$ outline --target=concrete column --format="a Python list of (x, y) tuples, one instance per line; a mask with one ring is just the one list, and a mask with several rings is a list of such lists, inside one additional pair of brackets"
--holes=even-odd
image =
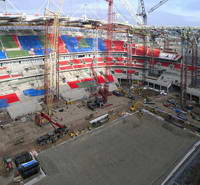
[(189, 93), (190, 97), (190, 101), (192, 101), (192, 95), (190, 94)]

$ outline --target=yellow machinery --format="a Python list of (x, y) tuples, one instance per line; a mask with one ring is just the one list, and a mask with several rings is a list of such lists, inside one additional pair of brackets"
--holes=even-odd
[(134, 112), (142, 108), (143, 106), (144, 105), (140, 102), (135, 102), (137, 103), (133, 103), (130, 107), (130, 111)]
[(119, 87), (117, 90), (123, 94), (125, 96), (128, 94), (123, 88)]

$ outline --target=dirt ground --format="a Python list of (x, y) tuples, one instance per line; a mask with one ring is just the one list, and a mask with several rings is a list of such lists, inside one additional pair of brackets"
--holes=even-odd
[[(0, 129), (0, 158), (6, 155), (11, 156), (23, 151), (37, 150), (41, 150), (35, 143), (37, 137), (41, 136), (47, 133), (48, 131), (53, 130), (52, 126), (50, 124), (46, 124), (41, 127), (37, 126), (33, 121), (24, 121), (26, 122), (17, 121), (6, 125), (5, 129)], [(111, 112), (120, 112), (127, 111), (128, 107), (128, 103), (130, 100), (124, 97), (109, 96), (108, 103), (110, 106), (103, 108), (96, 109), (95, 111), (90, 110), (85, 106), (84, 106), (82, 102), (77, 102), (73, 104), (69, 105), (65, 105), (63, 108), (64, 112), (56, 112), (54, 118), (58, 122), (66, 125), (70, 128), (83, 130), (82, 129), (86, 128), (88, 121), (87, 117), (90, 116), (94, 118), (106, 113)]]
[[(23, 122), (18, 120), (17, 122), (13, 122), (6, 125), (5, 129), (0, 128), (0, 158), (6, 155), (12, 156), (22, 151), (39, 150), (39, 151), (52, 146), (38, 147), (36, 144), (36, 139), (41, 136), (54, 129), (50, 124), (44, 124), (44, 126), (40, 127), (35, 124), (34, 121), (27, 121)], [(130, 99), (123, 97), (109, 96), (108, 101), (109, 106), (103, 108), (99, 108), (94, 111), (88, 109), (84, 102), (78, 101), (73, 104), (69, 105), (65, 105), (62, 107), (63, 111), (62, 112), (56, 111), (53, 118), (56, 121), (67, 126), (69, 128), (75, 131), (81, 131), (87, 128), (89, 120), (89, 118), (92, 119), (104, 114), (109, 113), (113, 115), (113, 119), (115, 119), (123, 112), (127, 112), (129, 108), (131, 103)], [(174, 111), (167, 107), (163, 106), (163, 102), (165, 102), (168, 98), (172, 96), (172, 93), (168, 96), (156, 95), (151, 94), (154, 96), (150, 97), (155, 104), (150, 106), (159, 108), (162, 110), (175, 115)], [(196, 123), (190, 119), (191, 122), (200, 126), (200, 123)], [(141, 102), (144, 98), (138, 97)], [(67, 139), (65, 136), (64, 140)]]

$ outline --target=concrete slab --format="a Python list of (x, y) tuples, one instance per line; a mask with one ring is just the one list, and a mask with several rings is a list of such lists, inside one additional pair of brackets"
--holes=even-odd
[(111, 124), (107, 124), (100, 128), (91, 132), (70, 140), (60, 145), (42, 152), (39, 154), (39, 158), (44, 171), (47, 176), (35, 185), (53, 185), (57, 184), (62, 185), (70, 184), (75, 185), (123, 185), (155, 185), (160, 184), (168, 174), (181, 159), (189, 149), (198, 139), (197, 137), (185, 131), (170, 125), (149, 115), (145, 114), (140, 120), (135, 116), (127, 117), (129, 118), (119, 120)]

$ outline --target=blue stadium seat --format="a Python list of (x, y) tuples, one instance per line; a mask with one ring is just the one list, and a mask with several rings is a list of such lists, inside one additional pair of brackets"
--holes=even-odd
[(36, 55), (44, 55), (45, 54), (44, 49), (34, 49), (35, 56)]
[(101, 40), (99, 37), (98, 42), (98, 47), (99, 51), (106, 51), (106, 47), (104, 42), (102, 38)]
[[(45, 55), (45, 49), (34, 49), (35, 56), (36, 55)], [(48, 50), (49, 54), (51, 51), (50, 47)]]
[[(65, 35), (62, 35), (61, 37), (64, 42), (65, 43), (67, 48), (69, 52), (89, 52), (94, 51), (95, 41), (95, 39), (93, 38), (85, 38), (85, 40), (89, 46), (90, 47), (85, 47), (81, 48), (79, 47), (79, 43), (77, 39), (77, 38)], [(98, 50), (101, 51), (106, 51), (106, 48), (103, 40), (102, 39), (98, 39)]]
[(79, 43), (77, 39), (77, 38), (65, 35), (62, 35), (61, 37), (64, 42), (66, 45), (69, 52), (89, 52), (93, 51), (93, 39), (91, 38), (87, 38), (85, 39), (88, 44), (91, 47), (85, 47), (81, 48), (79, 47)]
[(35, 89), (31, 88), (33, 89), (28, 89), (23, 91), (23, 94), (26, 96), (41, 96), (45, 94), (45, 90), (41, 89)]
[(42, 49), (42, 45), (41, 41), (40, 41), (38, 36), (18, 36), (18, 39), (21, 45), (24, 50), (38, 49)]
[(6, 57), (5, 52), (1, 51), (0, 52), (0, 59), (5, 59)]
[(78, 40), (74, 37), (69, 36), (65, 35), (62, 35), (61, 37), (67, 47), (68, 51), (71, 52), (80, 52), (78, 46)]
[[(101, 51), (106, 51), (106, 48), (103, 40), (99, 38), (98, 39), (98, 50)], [(86, 42), (90, 45), (91, 49), (90, 51), (94, 50), (96, 40), (95, 42), (95, 39), (91, 38), (86, 38)]]

